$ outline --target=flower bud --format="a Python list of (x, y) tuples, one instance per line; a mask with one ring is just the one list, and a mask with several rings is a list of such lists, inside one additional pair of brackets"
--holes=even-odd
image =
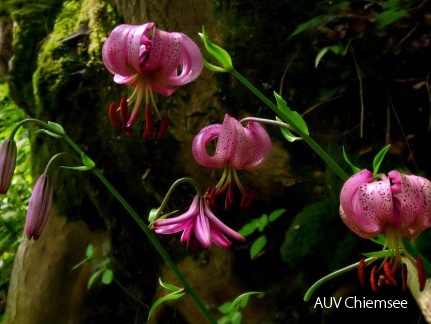
[(53, 189), (52, 182), (49, 176), (45, 172), (37, 180), (32, 193), (28, 207), (25, 228), (25, 232), (28, 238), (31, 239), (37, 240), (40, 236), (45, 226), (52, 203), (53, 193)]
[(16, 143), (14, 140), (7, 138), (2, 144), (0, 148), (0, 194), (5, 194), (8, 190), (11, 184), (12, 179), (16, 165), (16, 160), (17, 150)]

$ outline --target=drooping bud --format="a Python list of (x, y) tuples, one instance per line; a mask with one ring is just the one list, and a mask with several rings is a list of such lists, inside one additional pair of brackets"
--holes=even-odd
[(0, 148), (0, 194), (5, 194), (8, 190), (11, 184), (12, 179), (16, 165), (16, 160), (17, 150), (16, 143), (14, 140), (7, 138), (2, 144)]
[(52, 203), (53, 193), (53, 187), (52, 182), (49, 176), (44, 172), (38, 179), (35, 184), (30, 200), (28, 207), (25, 228), (25, 232), (28, 238), (31, 239), (37, 240), (40, 236), (45, 226)]

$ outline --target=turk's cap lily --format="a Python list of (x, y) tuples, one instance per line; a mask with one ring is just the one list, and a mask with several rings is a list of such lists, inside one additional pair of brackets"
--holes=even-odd
[(224, 248), (231, 246), (231, 243), (227, 237), (240, 241), (244, 241), (244, 237), (230, 228), (222, 222), (212, 213), (203, 196), (196, 195), (188, 211), (181, 215), (176, 217), (156, 220), (153, 224), (155, 228), (155, 232), (161, 234), (171, 234), (183, 231), (181, 238), (181, 242), (187, 242), (187, 249), (198, 250), (201, 246), (205, 249), (209, 248), (213, 243)]
[[(226, 113), (223, 124), (215, 124), (207, 126), (200, 131), (193, 140), (193, 154), (197, 162), (203, 166), (213, 168), (222, 168), (230, 166), (236, 169), (241, 169), (252, 170), (260, 167), (270, 158), (272, 145), (269, 137), (264, 128), (257, 122), (252, 121), (248, 123), (247, 127), (242, 126), (240, 122)], [(207, 151), (207, 146), (214, 138), (218, 138), (214, 155), (210, 156)]]
[(5, 194), (8, 190), (11, 184), (16, 165), (17, 148), (16, 143), (13, 139), (9, 139), (4, 140), (0, 148), (0, 194)]
[(28, 207), (26, 221), (24, 230), (28, 238), (36, 240), (40, 237), (47, 221), (50, 209), (51, 209), (53, 194), (53, 188), (52, 181), (48, 174), (44, 173), (38, 178), (35, 184), (30, 200)]
[(126, 84), (133, 87), (142, 86), (146, 90), (153, 91), (165, 96), (170, 96), (177, 88), (190, 82), (197, 78), (201, 72), (203, 65), (202, 55), (197, 45), (187, 35), (177, 32), (168, 32), (157, 29), (152, 21), (141, 25), (135, 25), (123, 24), (116, 27), (111, 33), (105, 42), (102, 49), (102, 58), (106, 67), (114, 76), (114, 81), (119, 84)]
[(375, 237), (379, 234), (387, 235), (389, 230), (399, 237), (414, 238), (420, 233), (431, 226), (431, 182), (423, 177), (412, 175), (406, 175), (396, 171), (389, 172), (388, 176), (378, 181), (373, 181), (373, 174), (365, 169), (349, 178), (343, 186), (340, 196), (340, 215), (345, 224), (358, 235), (367, 239)]

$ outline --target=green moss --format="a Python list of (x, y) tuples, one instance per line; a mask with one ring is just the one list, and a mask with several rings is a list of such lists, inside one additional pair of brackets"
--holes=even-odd
[(359, 238), (349, 231), (339, 218), (338, 205), (337, 201), (326, 199), (304, 208), (296, 217), (293, 223), (287, 232), (281, 251), (282, 260), (288, 264), (293, 269), (309, 270), (316, 274), (316, 267), (310, 269), (309, 264), (319, 265), (319, 270), (323, 273), (337, 269), (348, 265), (347, 260), (352, 256), (353, 252), (357, 253), (356, 248)]
[(96, 0), (89, 0), (85, 1), (69, 1), (64, 3), (62, 10), (56, 19), (53, 31), (44, 45), (38, 57), (38, 66), (33, 76), (33, 85), (37, 108), (37, 115), (46, 114), (58, 114), (58, 109), (64, 107), (64, 100), (75, 95), (69, 90), (78, 88), (81, 74), (88, 72), (89, 68), (97, 68), (101, 66), (101, 50), (104, 39), (116, 22), (114, 11), (111, 6)]
[(37, 53), (41, 45), (41, 41), (45, 38), (51, 29), (58, 9), (61, 1), (40, 2), (36, 3), (29, 1), (20, 3), (16, 2), (8, 8), (11, 16), (15, 23), (13, 34), (13, 50), (14, 56), (12, 61), (11, 76), (11, 89), (20, 100), (23, 106), (32, 112), (33, 104), (33, 93), (31, 81), (32, 74), (36, 67), (35, 53)]

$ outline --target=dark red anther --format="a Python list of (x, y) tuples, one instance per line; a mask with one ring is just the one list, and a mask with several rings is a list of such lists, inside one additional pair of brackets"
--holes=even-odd
[(117, 113), (117, 108), (115, 103), (111, 103), (109, 107), (109, 115), (111, 123), (116, 130), (120, 129), (120, 126)]
[(373, 291), (373, 292), (377, 292), (378, 284), (379, 283), (375, 280), (377, 279), (376, 277), (377, 269), (378, 269), (377, 265), (374, 265), (371, 271), (370, 277), (370, 281), (371, 287)]
[(120, 101), (120, 114), (123, 125), (126, 125), (130, 117), (128, 111), (128, 107), (127, 98), (122, 97)]
[(169, 119), (167, 115), (162, 116), (161, 125), (156, 137), (158, 139), (156, 140), (161, 140), (166, 133), (168, 129), (169, 123)]
[(234, 202), (234, 196), (233, 187), (232, 183), (229, 183), (228, 187), (227, 196), (229, 203), (229, 204), (233, 204)]
[(394, 271), (390, 268), (390, 264), (388, 260), (386, 260), (383, 264), (383, 268), (385, 275), (385, 280), (390, 284), (394, 286), (397, 286), (397, 283), (394, 277), (393, 276)]
[(208, 188), (204, 196), (206, 204), (211, 208), (214, 208), (215, 206), (215, 200), (216, 192), (216, 188), (212, 187), (213, 188)]
[(123, 126), (123, 128), (127, 136), (130, 136), (132, 133), (131, 126), (128, 127), (127, 125), (130, 118), (130, 116), (128, 110), (128, 106), (127, 99), (123, 97), (120, 101), (120, 114)]
[(421, 259), (418, 255), (416, 258), (416, 264), (418, 272), (418, 276), (419, 288), (420, 291), (423, 291), (425, 287), (426, 281), (426, 273)]
[(360, 282), (362, 286), (365, 286), (365, 278), (364, 274), (365, 266), (365, 258), (361, 258), (358, 265), (358, 277)]
[(407, 290), (407, 280), (408, 276), (407, 265), (404, 263), (403, 262), (402, 269), (402, 290), (403, 292)]
[(242, 208), (247, 208), (250, 206), (253, 199), (254, 195), (255, 192), (253, 190), (249, 191), (248, 192), (245, 188), (242, 193), (242, 196), (240, 206)]
[(149, 103), (148, 105), (147, 103), (145, 113), (146, 117), (145, 121), (146, 125), (145, 130), (143, 136), (144, 139), (148, 139), (152, 134), (154, 130), (154, 118), (152, 114), (152, 109)]

